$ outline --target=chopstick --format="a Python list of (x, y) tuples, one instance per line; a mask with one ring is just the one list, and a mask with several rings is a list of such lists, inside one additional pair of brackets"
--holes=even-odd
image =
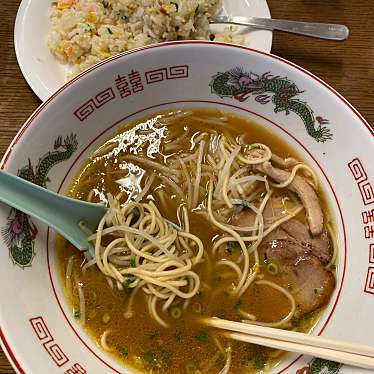
[(351, 343), (302, 333), (255, 325), (248, 324), (214, 318), (205, 318), (201, 321), (206, 325), (220, 329), (231, 331), (222, 334), (229, 338), (250, 343), (298, 353), (312, 355), (317, 357), (367, 369), (374, 369), (374, 347), (365, 345)]
[(366, 356), (329, 349), (315, 347), (306, 345), (268, 338), (264, 338), (240, 333), (224, 333), (223, 336), (236, 340), (269, 347), (298, 353), (311, 355), (317, 357), (346, 364), (349, 365), (367, 369), (374, 369), (374, 358)]

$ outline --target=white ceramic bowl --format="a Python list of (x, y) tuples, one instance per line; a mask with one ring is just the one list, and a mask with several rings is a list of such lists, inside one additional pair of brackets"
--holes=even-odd
[[(374, 145), (373, 130), (349, 103), (321, 80), (299, 67), (278, 57), (237, 46), (203, 42), (180, 42), (148, 47), (117, 56), (90, 69), (64, 86), (33, 113), (13, 141), (2, 161), (2, 167), (13, 173), (28, 174), (31, 180), (46, 185), (49, 189), (63, 193), (67, 190), (72, 177), (90, 153), (116, 130), (121, 123), (170, 108), (193, 107), (214, 107), (241, 114), (267, 127), (301, 153), (318, 174), (328, 199), (338, 232), (339, 256), (337, 271), (337, 286), (329, 304), (313, 333), (372, 345), (374, 333), (372, 318), (374, 307)], [(57, 277), (53, 245), (55, 236), (47, 227), (32, 219), (25, 221), (10, 212), (10, 208), (2, 205), (0, 209), (0, 225), (3, 229), (0, 247), (0, 336), (3, 347), (14, 367), (19, 373), (131, 373), (98, 348), (73, 319), (62, 294), (62, 289)], [(279, 373), (360, 373), (364, 371), (292, 354), (273, 371)], [(128, 82), (131, 95), (125, 96), (125, 78)]]

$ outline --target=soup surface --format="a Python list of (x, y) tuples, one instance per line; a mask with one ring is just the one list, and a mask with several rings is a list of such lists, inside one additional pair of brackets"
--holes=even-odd
[[(181, 206), (187, 212), (189, 220), (189, 232), (201, 240), (204, 250), (203, 258), (192, 267), (199, 280), (198, 290), (187, 302), (182, 298), (172, 298), (168, 308), (163, 309), (162, 298), (155, 302), (155, 309), (161, 322), (151, 313), (149, 305), (151, 296), (140, 288), (132, 287), (135, 277), (127, 277), (121, 282), (102, 272), (91, 258), (78, 251), (60, 236), (56, 241), (59, 271), (66, 295), (74, 316), (96, 343), (126, 366), (148, 373), (256, 373), (271, 368), (281, 360), (283, 352), (235, 341), (222, 336), (220, 332), (202, 323), (201, 317), (215, 317), (238, 321), (244, 321), (306, 332), (315, 324), (334, 287), (334, 239), (327, 213), (328, 209), (308, 169), (299, 168), (294, 181), (305, 180), (316, 192), (324, 213), (322, 234), (311, 233), (313, 223), (304, 208), (305, 198), (298, 189), (291, 184), (285, 187), (272, 175), (265, 177), (266, 170), (250, 164), (240, 170), (240, 162), (229, 165), (230, 152), (241, 152), (250, 159), (263, 156), (265, 148), (256, 144), (265, 144), (272, 152), (272, 164), (282, 166), (288, 178), (300, 157), (282, 141), (263, 128), (238, 116), (213, 110), (193, 110), (161, 113), (124, 126), (118, 133), (106, 142), (86, 161), (70, 188), (69, 195), (75, 198), (108, 204), (113, 197), (122, 205), (152, 201), (162, 215), (172, 225), (185, 228), (181, 214)], [(231, 173), (241, 187), (224, 192), (230, 201), (226, 207), (220, 191), (211, 191), (211, 207), (217, 220), (233, 230), (241, 237), (254, 235), (258, 237), (280, 218), (286, 223), (277, 226), (260, 241), (250, 242), (247, 266), (239, 242), (235, 240), (223, 240), (221, 245), (215, 245), (226, 233), (213, 223), (207, 212), (210, 184), (219, 190), (220, 176), (213, 180), (215, 168)], [(239, 145), (238, 149), (227, 147), (221, 161), (207, 157), (219, 149), (222, 138)], [(300, 279), (300, 273), (310, 272), (321, 275), (311, 282), (313, 289), (307, 291), (305, 285), (308, 280)], [(134, 257), (124, 262), (120, 259), (113, 263), (119, 266), (136, 267)], [(307, 238), (302, 239), (292, 230), (308, 232)], [(104, 237), (101, 244), (104, 248), (111, 243), (111, 238)], [(236, 290), (241, 274), (244, 282), (241, 291)], [(242, 179), (253, 175), (261, 175), (259, 180)], [(191, 287), (191, 280), (187, 280), (180, 289)], [(135, 204), (131, 214), (139, 214), (139, 209)], [(223, 175), (222, 189), (228, 188)], [(247, 277), (243, 275), (245, 265), (248, 269)], [(308, 269), (299, 268), (301, 262)], [(272, 220), (267, 216), (270, 208)], [(129, 222), (133, 225), (134, 217)]]

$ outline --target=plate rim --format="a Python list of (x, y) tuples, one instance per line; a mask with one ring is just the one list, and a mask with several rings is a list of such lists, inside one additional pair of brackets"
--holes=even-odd
[[(22, 137), (27, 134), (27, 130), (32, 124), (34, 119), (59, 95), (67, 89), (71, 85), (91, 72), (112, 61), (123, 58), (130, 54), (137, 53), (141, 53), (143, 50), (161, 48), (166, 48), (171, 45), (208, 45), (212, 46), (214, 45), (223, 46), (227, 48), (240, 49), (250, 53), (262, 55), (273, 60), (279, 61), (292, 68), (306, 75), (321, 85), (339, 99), (339, 101), (347, 107), (347, 109), (355, 115), (359, 121), (360, 127), (368, 136), (368, 141), (374, 140), (374, 130), (370, 125), (354, 106), (338, 92), (328, 84), (312, 73), (298, 65), (281, 57), (268, 53), (256, 50), (243, 46), (235, 45), (227, 43), (200, 41), (176, 41), (146, 46), (121, 53), (99, 63), (91, 67), (63, 85), (35, 110), (25, 122), (11, 142), (0, 162), (0, 169), (4, 169), (4, 167), (12, 153), (12, 149)], [(25, 373), (15, 355), (16, 348), (12, 348), (9, 342), (11, 338), (7, 340), (5, 336), (5, 331), (0, 328), (0, 344), (14, 369), (18, 373)], [(24, 361), (21, 357), (20, 362)]]
[[(50, 91), (44, 86), (40, 84), (40, 80), (36, 79), (32, 69), (28, 69), (29, 61), (27, 60), (27, 56), (24, 56), (21, 51), (22, 44), (22, 29), (27, 9), (33, 1), (38, 1), (36, 0), (22, 0), (18, 8), (15, 20), (13, 38), (17, 62), (23, 76), (31, 89), (34, 93), (42, 102), (46, 101), (49, 97), (55, 93)], [(266, 53), (271, 53), (273, 41), (273, 31), (261, 30), (263, 32), (267, 32), (268, 37), (265, 41), (266, 46), (262, 51)], [(262, 0), (266, 17), (267, 18), (271, 19), (271, 12), (267, 0)], [(141, 47), (130, 50), (131, 51), (147, 47), (146, 45), (145, 47)], [(67, 83), (70, 81), (63, 83), (57, 91)], [(166, 44), (170, 42), (157, 43), (160, 44)], [(101, 63), (102, 61), (93, 65), (94, 66)], [(129, 51), (119, 53), (121, 54)], [(57, 59), (55, 63), (58, 63)]]
[(17, 62), (23, 76), (26, 81), (33, 92), (37, 95), (40, 100), (45, 101), (41, 98), (46, 94), (41, 94), (42, 90), (38, 88), (35, 84), (33, 79), (29, 75), (26, 70), (20, 51), (20, 43), (21, 45), (20, 38), (21, 32), (19, 31), (22, 27), (21, 23), (21, 19), (22, 19), (25, 13), (27, 7), (27, 3), (32, 0), (22, 0), (18, 8), (15, 20), (13, 38), (14, 45)]

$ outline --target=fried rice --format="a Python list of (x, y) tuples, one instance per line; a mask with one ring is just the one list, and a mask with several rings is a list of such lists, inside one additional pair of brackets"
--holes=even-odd
[(50, 12), (51, 27), (47, 39), (48, 47), (60, 62), (73, 65), (72, 75), (79, 73), (96, 63), (118, 53), (151, 44), (167, 41), (193, 39), (219, 40), (229, 42), (233, 42), (230, 30), (218, 35), (209, 35), (209, 18), (219, 12), (222, 0), (78, 0), (65, 0), (53, 3)]

